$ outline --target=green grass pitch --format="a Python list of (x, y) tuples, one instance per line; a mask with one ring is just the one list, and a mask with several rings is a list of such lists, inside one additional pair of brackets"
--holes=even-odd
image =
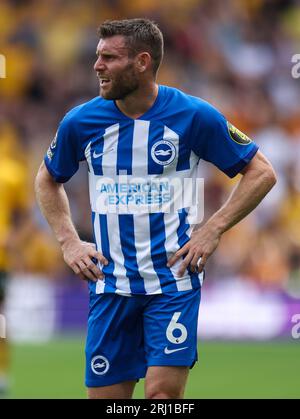
[[(300, 398), (300, 341), (293, 342), (249, 343), (240, 343), (200, 342), (198, 347), (199, 361), (191, 371), (185, 397), (198, 399), (203, 398)], [(85, 398), (84, 375), (84, 338), (69, 339), (61, 338), (46, 344), (36, 345), (12, 345), (11, 378), (11, 391), (10, 398)], [(143, 379), (136, 386), (134, 398), (143, 398)]]

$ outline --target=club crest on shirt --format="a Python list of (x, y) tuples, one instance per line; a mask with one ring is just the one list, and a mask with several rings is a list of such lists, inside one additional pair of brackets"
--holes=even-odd
[(247, 135), (242, 132), (229, 122), (227, 122), (228, 129), (231, 139), (235, 142), (241, 145), (247, 145), (251, 143), (252, 141)]
[(176, 155), (176, 149), (172, 142), (168, 140), (160, 140), (153, 145), (151, 149), (151, 156), (154, 161), (158, 164), (161, 165), (169, 165), (175, 159)]

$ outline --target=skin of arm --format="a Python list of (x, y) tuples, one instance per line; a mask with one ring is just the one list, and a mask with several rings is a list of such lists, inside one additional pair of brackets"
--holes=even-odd
[(42, 212), (53, 231), (53, 232), (61, 247), (65, 262), (73, 271), (83, 279), (88, 279), (95, 282), (99, 279), (103, 279), (103, 273), (91, 259), (93, 257), (105, 266), (109, 263), (102, 254), (96, 251), (94, 244), (81, 241), (72, 221), (71, 216), (69, 201), (63, 185), (54, 181), (43, 162), (40, 167), (35, 180), (35, 190), (38, 203)]
[[(244, 218), (257, 206), (276, 183), (276, 176), (273, 167), (262, 153), (259, 150), (246, 167), (241, 171), (242, 177), (223, 206), (215, 213), (214, 213), (203, 226), (196, 225), (189, 241), (170, 258), (168, 262), (169, 267), (173, 266), (175, 262), (185, 256), (179, 269), (178, 274), (181, 278), (189, 265), (192, 272), (196, 271), (201, 272), (208, 258), (216, 249), (224, 232), (228, 230)], [(198, 262), (201, 257), (200, 264)]]

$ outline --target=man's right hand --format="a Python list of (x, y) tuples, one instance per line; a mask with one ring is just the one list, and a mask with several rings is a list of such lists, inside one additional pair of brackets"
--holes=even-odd
[(107, 259), (100, 252), (96, 251), (95, 246), (93, 243), (84, 242), (79, 239), (70, 239), (61, 246), (63, 254), (64, 259), (68, 266), (73, 270), (75, 274), (79, 275), (82, 279), (97, 282), (98, 279), (103, 280), (104, 276), (103, 272), (99, 268), (92, 260), (92, 258), (96, 258), (102, 265), (107, 265), (108, 263)]

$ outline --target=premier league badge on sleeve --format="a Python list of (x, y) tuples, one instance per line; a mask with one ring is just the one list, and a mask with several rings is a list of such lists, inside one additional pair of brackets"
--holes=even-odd
[(241, 145), (247, 145), (251, 143), (252, 141), (247, 135), (242, 132), (229, 122), (227, 122), (228, 129), (231, 139), (235, 142)]
[(57, 138), (58, 132), (56, 132), (56, 134), (50, 145), (50, 149), (52, 150), (56, 148), (57, 144)]
[(57, 145), (57, 138), (58, 132), (56, 132), (55, 136), (50, 145), (47, 151), (47, 156), (49, 161), (51, 161), (53, 157), (55, 149)]

